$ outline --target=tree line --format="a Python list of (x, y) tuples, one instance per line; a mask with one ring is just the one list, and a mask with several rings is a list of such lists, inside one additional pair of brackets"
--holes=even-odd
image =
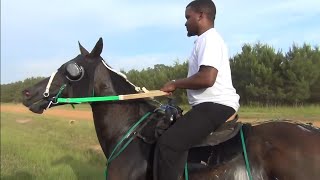
[[(240, 53), (237, 54), (230, 58), (230, 65), (232, 73), (233, 84), (241, 98), (240, 99), (241, 104), (285, 105), (291, 105), (315, 103), (320, 104), (320, 50), (318, 46), (313, 47), (307, 43), (300, 46), (293, 44), (286, 53), (281, 50), (276, 51), (273, 47), (266, 44), (257, 43), (255, 44), (244, 44)], [(126, 74), (129, 80), (136, 85), (141, 87), (145, 87), (150, 90), (160, 89), (167, 81), (187, 77), (188, 65), (187, 61), (180, 62), (177, 59), (174, 64), (170, 66), (168, 65), (158, 64), (148, 68), (139, 70), (120, 71)], [(1, 85), (1, 102), (21, 102), (21, 91), (25, 88), (33, 85), (43, 79), (43, 77), (32, 77), (25, 80), (13, 83)], [(180, 104), (187, 104), (186, 90), (178, 90), (174, 92), (174, 96)]]
[(30, 77), (32, 78), (28, 78), (22, 81), (18, 81), (13, 83), (5, 84), (1, 84), (1, 102), (13, 102), (15, 103), (22, 102), (22, 91), (28, 87), (35, 85), (37, 83), (43, 79), (45, 78), (43, 77)]

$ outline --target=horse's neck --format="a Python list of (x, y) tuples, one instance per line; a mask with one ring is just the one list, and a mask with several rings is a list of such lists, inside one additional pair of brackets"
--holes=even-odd
[(95, 103), (91, 105), (93, 114), (96, 131), (99, 141), (105, 154), (106, 155), (110, 155), (109, 154), (118, 142), (125, 134), (133, 124), (139, 120), (142, 116), (153, 108), (152, 106), (142, 101), (122, 101), (124, 102), (108, 103)]

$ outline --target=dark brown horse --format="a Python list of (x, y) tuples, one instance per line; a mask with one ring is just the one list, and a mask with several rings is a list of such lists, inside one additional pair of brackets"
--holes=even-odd
[[(250, 165), (251, 175), (254, 180), (276, 179), (281, 180), (315, 180), (320, 178), (320, 129), (311, 126), (283, 121), (270, 121), (253, 126), (246, 124), (242, 126)], [(110, 96), (137, 93), (135, 87), (122, 76), (111, 69), (104, 61), (100, 55), (102, 51), (102, 39), (100, 39), (90, 53), (84, 48), (79, 43), (81, 54), (64, 64), (50, 77), (23, 91), (24, 103), (32, 112), (41, 113), (48, 108), (61, 105), (56, 103), (58, 97), (70, 98), (77, 97)], [(217, 143), (213, 146), (194, 147), (190, 151), (188, 160), (189, 164), (189, 179), (232, 179), (249, 179), (247, 173), (240, 136), (238, 132), (230, 140)], [(108, 158), (117, 144), (132, 126), (148, 112), (153, 112), (157, 107), (151, 103), (151, 99), (142, 99), (138, 100), (94, 102), (90, 103), (92, 110), (96, 133), (104, 154)], [(152, 179), (153, 144), (146, 143), (134, 133), (130, 135), (134, 139), (108, 166), (108, 179), (115, 180), (148, 180)]]

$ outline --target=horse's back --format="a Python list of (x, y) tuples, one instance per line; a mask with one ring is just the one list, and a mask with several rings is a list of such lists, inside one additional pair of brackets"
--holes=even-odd
[(320, 142), (320, 129), (312, 126), (300, 123), (295, 123), (287, 121), (271, 121), (254, 126), (253, 130), (252, 130), (254, 134), (258, 134), (263, 137), (265, 142), (268, 143), (273, 142), (273, 144), (277, 143), (281, 143), (282, 146), (290, 148), (291, 150), (296, 149), (302, 149), (306, 150), (305, 154), (306, 153), (318, 152), (320, 155), (320, 147), (318, 143), (315, 144), (314, 142)]
[(300, 123), (295, 123), (284, 121), (271, 121), (253, 126), (248, 133), (248, 148), (253, 156), (251, 157), (261, 164), (268, 172), (270, 178), (287, 179), (318, 179), (320, 176), (320, 143), (320, 131), (318, 128)]

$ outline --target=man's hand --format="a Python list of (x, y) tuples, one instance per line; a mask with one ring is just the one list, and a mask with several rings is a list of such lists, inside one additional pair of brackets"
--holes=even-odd
[(176, 90), (177, 86), (176, 88), (175, 81), (170, 81), (168, 82), (159, 90), (170, 93)]
[(218, 71), (216, 68), (209, 66), (204, 66), (202, 65), (197, 73), (189, 77), (185, 78), (179, 79), (175, 81), (174, 80), (166, 83), (160, 90), (166, 92), (170, 93), (174, 91), (179, 88), (180, 89), (192, 89), (194, 90), (206, 88), (213, 86), (215, 82), (217, 75)]

